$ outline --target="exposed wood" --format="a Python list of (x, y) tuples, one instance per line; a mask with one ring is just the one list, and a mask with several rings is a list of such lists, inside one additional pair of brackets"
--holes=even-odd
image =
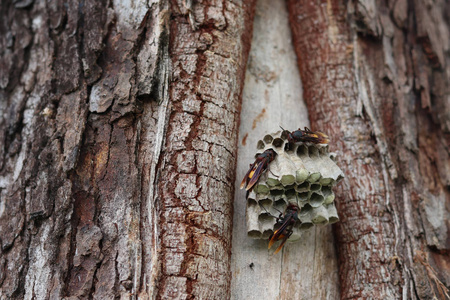
[[(437, 272), (438, 278), (448, 286), (450, 282), (448, 265), (441, 262), (448, 260), (449, 204), (448, 176), (449, 156), (448, 122), (450, 118), (448, 111), (449, 82), (448, 29), (444, 13), (449, 4), (443, 1), (428, 7), (419, 1), (412, 2), (398, 1), (388, 7), (379, 1), (322, 2), (289, 1), (290, 17), (301, 76), (304, 84), (304, 95), (313, 126), (323, 128), (337, 141), (330, 146), (339, 154), (338, 161), (347, 176), (340, 188), (338, 200), (341, 222), (337, 224), (338, 247), (342, 298), (415, 298), (442, 297), (437, 288), (439, 282), (430, 277), (429, 267)], [(426, 248), (429, 265), (420, 264), (416, 258), (418, 253)]]
[(260, 0), (257, 4), (255, 16), (253, 38), (246, 75), (239, 132), (239, 153), (236, 173), (232, 255), (232, 299), (339, 299), (339, 288), (337, 270), (337, 263), (332, 234), (331, 226), (315, 228), (304, 234), (301, 241), (286, 245), (282, 251), (276, 255), (270, 254), (267, 248), (268, 242), (264, 240), (254, 240), (247, 237), (246, 219), (245, 214), (246, 207), (245, 192), (239, 189), (240, 182), (248, 169), (249, 163), (253, 163), (257, 142), (268, 133), (278, 131), (280, 126), (292, 130), (309, 125), (307, 111), (302, 98), (301, 82), (296, 64), (296, 58), (292, 45), (286, 5), (284, 1)]

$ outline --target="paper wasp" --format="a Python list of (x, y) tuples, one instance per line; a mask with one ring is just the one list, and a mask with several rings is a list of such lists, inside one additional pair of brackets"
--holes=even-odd
[(299, 142), (310, 142), (316, 144), (328, 144), (330, 140), (329, 141), (329, 137), (325, 134), (321, 132), (317, 131), (315, 132), (304, 126), (304, 130), (299, 129), (295, 131), (291, 132), (287, 131), (288, 133), (288, 148), (291, 148), (292, 145)]
[(245, 187), (248, 192), (251, 188), (255, 185), (259, 178), (267, 169), (269, 165), (275, 158), (277, 154), (273, 149), (267, 149), (262, 153), (257, 155), (254, 163), (250, 165), (249, 169), (241, 183), (240, 188), (241, 189)]
[(282, 240), (281, 244), (279, 245), (274, 254), (278, 253), (282, 248), (286, 242), (288, 238), (292, 235), (293, 231), (293, 227), (300, 221), (298, 217), (298, 212), (299, 214), (300, 208), (295, 204), (289, 204), (285, 210), (284, 215), (280, 214), (278, 218), (276, 223), (280, 227), (270, 236), (269, 241), (268, 248), (269, 250), (276, 241)]

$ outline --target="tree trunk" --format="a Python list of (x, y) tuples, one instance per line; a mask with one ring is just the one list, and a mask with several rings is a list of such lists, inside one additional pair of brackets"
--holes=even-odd
[(0, 293), (3, 298), (29, 299), (94, 298), (135, 297), (163, 299), (220, 299), (230, 294), (231, 219), (238, 119), (245, 66), (250, 45), (254, 4), (250, 2), (213, 1), (194, 4), (190, 1), (136, 1), (128, 7), (120, 1), (86, 3), (55, 1), (28, 1), (2, 2), (1, 25), (2, 72), (0, 79), (1, 89), (1, 199), (0, 226), (2, 250), (0, 268)]
[(338, 161), (347, 176), (338, 191), (338, 210), (342, 219), (336, 228), (342, 298), (430, 299), (435, 296), (444, 299), (442, 282), (448, 287), (450, 282), (449, 258), (450, 243), (449, 203), (449, 173), (450, 89), (449, 25), (445, 20), (450, 7), (448, 2), (439, 1), (429, 7), (419, 1), (400, 1), (390, 4), (374, 1), (353, 1), (346, 3), (325, 1), (311, 2), (291, 0), (289, 4), (290, 20), (305, 97), (313, 128), (319, 128), (330, 134), (333, 141), (329, 147), (338, 153)]
[(159, 180), (154, 182), (158, 189), (155, 199), (159, 202), (160, 219), (157, 227), (161, 232), (160, 247), (157, 258), (161, 266), (158, 282), (162, 299), (215, 299), (230, 298), (230, 261), (233, 187), (236, 162), (236, 144), (241, 95), (252, 30), (253, 6), (252, 1), (240, 3), (214, 1), (188, 8), (172, 5), (170, 52), (173, 66), (173, 77), (170, 86), (170, 110), (165, 138), (167, 142), (159, 163)]
[[(385, 3), (370, 1), (334, 2), (258, 1), (253, 43), (251, 39), (255, 1), (205, 1), (179, 0), (70, 2), (21, 0), (0, 3), (0, 242), (0, 299), (150, 298), (155, 299), (298, 299), (399, 298), (430, 299), (443, 296), (450, 283), (449, 257), (450, 163), (450, 49), (449, 20), (450, 3), (442, 0), (429, 4), (417, 1)], [(277, 257), (268, 255), (266, 242), (248, 240), (244, 224), (245, 192), (235, 190), (253, 157), (256, 141), (281, 126), (291, 130), (309, 125), (308, 112), (313, 129), (327, 132), (332, 138), (330, 146), (346, 176), (337, 189), (340, 222), (332, 233), (331, 227), (315, 228), (300, 243), (288, 245)], [(251, 43), (252, 49), (246, 75), (246, 62)], [(301, 97), (301, 79), (306, 107)]]

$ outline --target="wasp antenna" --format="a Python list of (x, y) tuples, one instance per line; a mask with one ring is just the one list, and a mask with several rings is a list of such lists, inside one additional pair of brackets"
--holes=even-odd
[(285, 130), (283, 127), (279, 126), (284, 132)]

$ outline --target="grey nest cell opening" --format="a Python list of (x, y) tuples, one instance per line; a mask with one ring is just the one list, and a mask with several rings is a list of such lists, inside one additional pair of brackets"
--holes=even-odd
[(296, 143), (288, 147), (287, 131), (279, 131), (273, 134), (269, 134), (257, 143), (257, 155), (268, 149), (273, 149), (277, 154), (269, 166), (267, 171), (262, 174), (258, 181), (248, 194), (246, 218), (247, 224), (247, 232), (249, 237), (259, 239), (268, 239), (276, 229), (276, 218), (283, 212), (290, 203), (297, 204), (300, 209), (298, 215), (299, 221), (294, 227), (288, 241), (295, 241), (300, 239), (302, 232), (316, 225), (332, 224), (338, 221), (339, 217), (334, 202), (335, 196), (332, 189), (344, 176), (341, 170), (336, 164), (328, 150), (328, 145), (309, 143)]

